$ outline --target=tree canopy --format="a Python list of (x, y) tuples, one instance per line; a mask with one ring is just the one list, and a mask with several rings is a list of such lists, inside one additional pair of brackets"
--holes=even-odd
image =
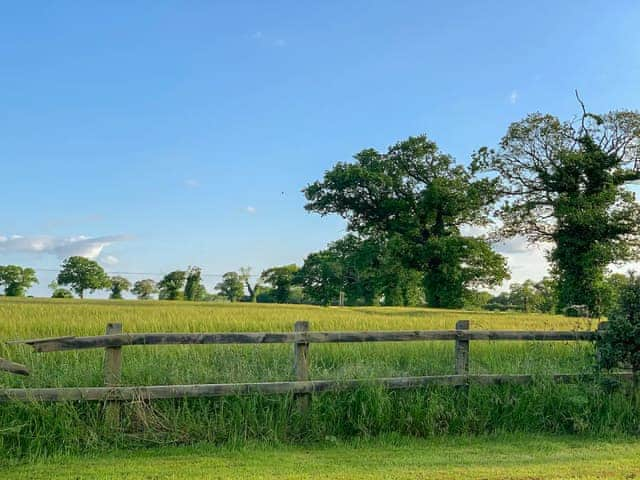
[(151, 279), (144, 279), (135, 282), (131, 291), (133, 293), (141, 300), (147, 300), (152, 298), (152, 295), (158, 292), (158, 288), (155, 281)]
[(61, 270), (56, 278), (59, 285), (68, 285), (81, 299), (84, 298), (84, 290), (92, 291), (109, 288), (110, 280), (102, 267), (95, 261), (79, 256), (73, 256), (68, 258), (63, 262)]
[(110, 298), (113, 299), (123, 299), (122, 293), (130, 290), (131, 284), (129, 280), (121, 276), (114, 276), (110, 278), (110, 287), (111, 291)]
[(275, 299), (277, 303), (288, 303), (291, 291), (291, 290), (298, 267), (294, 264), (293, 264), (283, 266), (273, 267), (262, 272), (261, 276), (261, 280), (273, 287)]
[(192, 301), (202, 301), (206, 296), (206, 290), (201, 279), (201, 269), (198, 267), (189, 267), (186, 278), (186, 283), (184, 293), (185, 300)]
[(244, 296), (244, 286), (240, 275), (236, 272), (227, 272), (222, 276), (222, 280), (215, 287), (223, 297), (232, 302), (239, 300)]
[(366, 238), (378, 237), (395, 242), (406, 266), (423, 273), (425, 291), (429, 305), (436, 307), (461, 307), (465, 289), (475, 286), (492, 286), (501, 283), (508, 275), (505, 258), (493, 251), (485, 239), (461, 234), (463, 226), (487, 224), (490, 208), (498, 200), (497, 179), (476, 178), (473, 171), (456, 164), (450, 156), (441, 152), (435, 143), (423, 136), (417, 136), (398, 143), (383, 154), (374, 149), (367, 149), (356, 154), (354, 163), (339, 163), (325, 174), (323, 179), (309, 185), (303, 190), (308, 201), (305, 209), (322, 215), (337, 214), (348, 220), (348, 229)]
[(498, 235), (505, 237), (523, 235), (533, 242), (549, 242), (552, 246), (549, 256), (559, 280), (559, 306), (585, 305), (592, 316), (600, 316), (604, 307), (604, 277), (607, 264), (638, 258), (640, 243), (640, 207), (633, 194), (624, 185), (640, 178), (640, 113), (625, 111), (616, 111), (601, 115), (590, 114), (585, 111), (578, 122), (563, 122), (551, 115), (533, 114), (510, 126), (497, 151), (482, 148), (475, 154), (474, 167), (495, 173), (499, 188), (506, 200), (497, 213), (503, 223)]
[(34, 269), (21, 267), (16, 265), (7, 265), (5, 266), (0, 266), (0, 286), (4, 286), (4, 294), (7, 296), (15, 296), (20, 297), (25, 296), (27, 290), (34, 284), (39, 283)]
[(169, 273), (163, 277), (161, 281), (157, 285), (159, 292), (159, 298), (166, 300), (178, 300), (183, 298), (184, 294), (183, 290), (186, 279), (187, 271), (178, 270)]

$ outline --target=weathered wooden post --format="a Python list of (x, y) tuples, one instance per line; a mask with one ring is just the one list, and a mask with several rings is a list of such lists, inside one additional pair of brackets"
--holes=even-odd
[[(296, 381), (310, 381), (308, 356), (309, 350), (309, 343), (305, 341), (296, 341), (294, 344), (294, 366)], [(294, 395), (294, 397), (298, 410), (301, 414), (306, 414), (309, 410), (311, 399), (310, 393), (299, 393)], [(297, 321), (294, 326), (294, 332), (298, 333), (309, 332), (309, 321)]]
[[(104, 385), (108, 387), (120, 385), (121, 380), (121, 376), (122, 356), (121, 347), (106, 347), (104, 361)], [(119, 401), (113, 400), (107, 400), (105, 406), (105, 423), (115, 430), (120, 427), (120, 405)], [(106, 334), (109, 335), (122, 333), (122, 323), (107, 323)]]
[[(469, 354), (470, 348), (469, 343), (469, 339), (464, 337), (459, 332), (455, 341), (455, 371), (456, 375), (469, 375)], [(469, 331), (470, 320), (458, 320), (455, 325), (456, 331), (460, 332)], [(469, 387), (467, 381), (466, 383), (458, 388), (464, 393), (465, 399), (469, 400), (467, 396)]]

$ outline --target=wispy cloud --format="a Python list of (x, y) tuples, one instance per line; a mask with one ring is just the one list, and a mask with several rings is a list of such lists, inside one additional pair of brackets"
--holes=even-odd
[(256, 208), (252, 206), (247, 206), (245, 210), (246, 210), (247, 213), (251, 214), (255, 214), (256, 212)]
[(261, 31), (256, 31), (249, 35), (249, 37), (251, 40), (269, 45), (273, 47), (282, 48), (287, 45), (287, 41), (282, 38), (275, 38), (271, 36), (265, 34)]
[(188, 188), (197, 188), (201, 185), (199, 181), (195, 179), (187, 179), (182, 183)]
[(126, 235), (116, 235), (96, 237), (90, 237), (82, 235), (73, 237), (59, 237), (44, 235), (34, 235), (28, 236), (14, 235), (9, 237), (5, 236), (0, 236), (0, 254), (24, 253), (39, 254), (49, 254), (54, 255), (62, 259), (71, 256), (81, 256), (92, 259), (96, 259), (102, 252), (104, 248), (114, 243), (129, 240), (132, 238)]
[(111, 266), (115, 265), (119, 263), (119, 259), (116, 257), (112, 255), (105, 255), (107, 256), (100, 257), (100, 261), (105, 264)]
[(519, 98), (519, 92), (518, 94), (517, 90), (512, 90), (508, 98), (510, 104), (516, 104)]

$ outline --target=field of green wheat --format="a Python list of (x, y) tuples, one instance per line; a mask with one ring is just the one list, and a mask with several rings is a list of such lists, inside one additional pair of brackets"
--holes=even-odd
[[(126, 403), (123, 409), (122, 428), (114, 432), (105, 422), (101, 403), (0, 403), (0, 458), (40, 457), (53, 454), (98, 451), (106, 449), (190, 444), (203, 441), (224, 444), (241, 444), (246, 441), (307, 442), (377, 436), (390, 433), (420, 437), (437, 435), (529, 432), (613, 434), (640, 434), (640, 414), (622, 386), (596, 383), (557, 385), (546, 381), (545, 374), (593, 372), (594, 347), (586, 342), (471, 342), (471, 373), (534, 373), (540, 378), (534, 385), (472, 386), (466, 399), (453, 387), (431, 387), (405, 391), (385, 391), (371, 386), (349, 392), (318, 394), (313, 399), (310, 414), (300, 419), (289, 396), (256, 396)], [(582, 330), (595, 328), (597, 322), (551, 315), (475, 312), (413, 308), (365, 308), (213, 303), (21, 299), (0, 299), (0, 341), (70, 335), (102, 335), (108, 322), (121, 322), (125, 332), (190, 332), (291, 331), (296, 320), (310, 320), (311, 330), (400, 330), (453, 328), (457, 320), (470, 319), (472, 329)], [(289, 380), (293, 378), (292, 345), (193, 345), (189, 346), (140, 346), (123, 348), (123, 385), (247, 382)], [(454, 373), (453, 342), (391, 343), (310, 345), (311, 379), (338, 379)], [(0, 343), (0, 356), (28, 365), (33, 373), (28, 378), (0, 373), (0, 387), (100, 386), (103, 382), (103, 350), (36, 353), (29, 346)]]

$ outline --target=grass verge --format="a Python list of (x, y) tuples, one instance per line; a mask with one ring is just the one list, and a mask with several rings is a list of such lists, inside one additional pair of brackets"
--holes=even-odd
[(59, 479), (125, 479), (130, 480), (235, 479), (245, 478), (262, 479), (313, 478), (350, 479), (537, 479), (630, 479), (640, 477), (640, 440), (627, 438), (599, 439), (594, 437), (531, 435), (502, 435), (477, 437), (444, 437), (422, 440), (399, 437), (389, 437), (371, 441), (344, 444), (328, 441), (323, 444), (311, 446), (248, 444), (240, 448), (216, 447), (209, 445), (152, 449), (133, 452), (117, 452), (81, 457), (56, 457), (34, 463), (5, 465), (0, 471), (0, 479), (22, 480)]

